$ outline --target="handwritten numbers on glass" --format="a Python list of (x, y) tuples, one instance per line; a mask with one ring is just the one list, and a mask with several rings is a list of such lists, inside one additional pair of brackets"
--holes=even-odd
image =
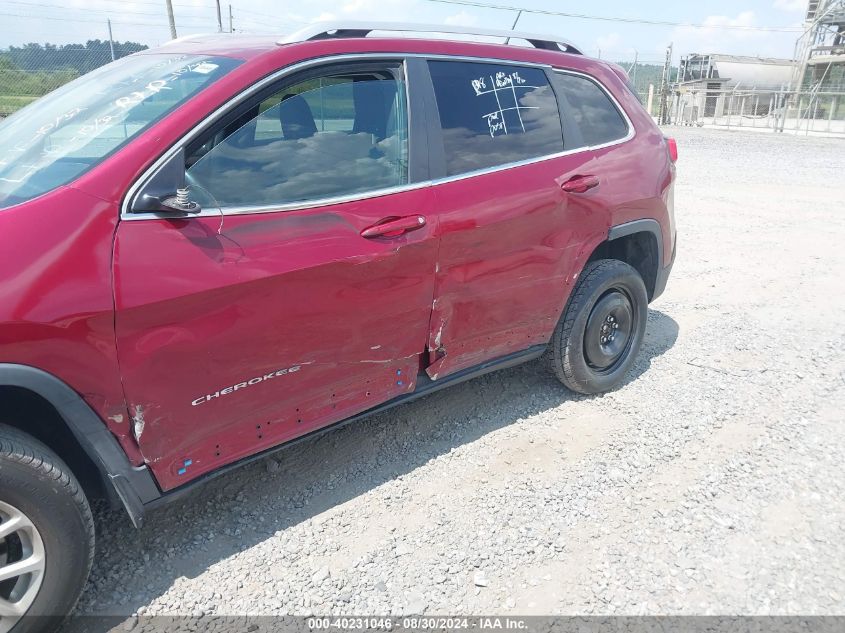
[[(520, 104), (520, 99), (529, 91), (537, 89), (537, 86), (530, 85), (520, 76), (519, 71), (507, 72), (499, 71), (492, 75), (471, 80), (471, 85), (477, 97), (490, 94), (495, 96), (497, 109), (482, 115), (488, 124), (490, 136), (506, 135), (517, 130), (513, 128), (509, 131), (506, 119), (506, 112), (513, 112), (516, 116), (511, 118), (512, 123), (517, 121), (520, 129), (524, 134), (525, 128), (521, 111), (529, 109), (536, 109), (536, 106), (528, 106)], [(488, 89), (488, 83), (492, 87)]]

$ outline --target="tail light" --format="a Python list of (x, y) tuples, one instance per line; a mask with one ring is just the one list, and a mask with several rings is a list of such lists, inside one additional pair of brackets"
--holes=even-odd
[(678, 161), (678, 152), (677, 143), (674, 138), (666, 137), (667, 146), (671, 161), (674, 163)]

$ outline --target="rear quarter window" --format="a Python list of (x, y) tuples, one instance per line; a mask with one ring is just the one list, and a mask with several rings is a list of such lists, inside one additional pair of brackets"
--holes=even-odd
[(553, 79), (558, 97), (579, 128), (585, 144), (589, 146), (600, 145), (625, 138), (629, 132), (628, 123), (605, 91), (594, 81), (586, 77), (562, 72), (556, 72)]

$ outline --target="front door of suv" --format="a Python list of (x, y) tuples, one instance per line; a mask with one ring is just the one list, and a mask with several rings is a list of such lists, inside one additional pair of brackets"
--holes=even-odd
[(214, 468), (347, 417), (413, 389), (427, 337), (431, 309), (436, 243), (431, 214), (433, 196), (430, 187), (414, 187), (414, 165), (409, 166), (409, 110), (403, 62), (375, 60), (312, 68), (281, 80), (277, 86), (245, 102), (186, 147), (187, 178), (193, 199), (203, 206), (200, 216), (187, 218), (125, 217), (119, 226), (115, 246), (116, 329), (126, 397), (141, 451), (165, 490)]
[(442, 131), (430, 144), (442, 148), (442, 160), (434, 160), (436, 202), (441, 237), (432, 321), (429, 334), (430, 376), (436, 378), (548, 342), (577, 273), (576, 263), (588, 240), (607, 232), (607, 219), (591, 188), (581, 192), (565, 191), (592, 174), (593, 153), (583, 145), (579, 131), (572, 126), (562, 126), (558, 105), (546, 68), (504, 62), (433, 60), (428, 62), (438, 114), (431, 125)]

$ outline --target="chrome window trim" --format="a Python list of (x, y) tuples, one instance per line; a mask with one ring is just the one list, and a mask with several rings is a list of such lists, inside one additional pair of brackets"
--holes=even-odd
[[(181, 137), (161, 156), (135, 180), (128, 190), (121, 204), (121, 219), (130, 221), (148, 219), (174, 218), (172, 214), (151, 212), (139, 213), (131, 213), (130, 208), (131, 201), (167, 161), (216, 122), (218, 118), (262, 89), (286, 76), (314, 66), (336, 62), (381, 59), (391, 59), (398, 60), (402, 63), (407, 85), (407, 70), (405, 60), (410, 56), (402, 53), (351, 53), (353, 54), (334, 55), (302, 61), (273, 72), (236, 95), (217, 108)], [(346, 196), (291, 203), (284, 205), (203, 209), (200, 213), (178, 218), (185, 219), (201, 217), (289, 210), (319, 206), (380, 196), (398, 189), (419, 188), (420, 183), (410, 183), (393, 188), (359, 193)], [(410, 90), (406, 84), (406, 107), (408, 111), (408, 130), (410, 134), (411, 125)], [(410, 137), (408, 154), (410, 157)]]
[(124, 220), (151, 219), (188, 219), (206, 217), (216, 217), (234, 215), (244, 215), (302, 210), (370, 199), (423, 188), (430, 186), (431, 181), (422, 181), (420, 182), (339, 196), (316, 199), (312, 201), (297, 201), (283, 204), (247, 206), (236, 206), (208, 209), (203, 209), (198, 213), (187, 216), (176, 216), (166, 213), (129, 213), (130, 217), (123, 217)]
[(591, 150), (593, 148), (585, 147), (573, 148), (575, 149), (561, 151), (556, 153), (495, 166), (436, 179), (431, 181), (431, 185), (439, 185), (474, 177), (507, 170), (568, 156)]
[(636, 134), (634, 126), (627, 113), (612, 93), (596, 78), (588, 74), (581, 72), (567, 69), (553, 68), (553, 72), (560, 74), (567, 74), (582, 77), (594, 83), (608, 98), (617, 111), (622, 117), (627, 127), (627, 134), (619, 139), (612, 140), (599, 145), (587, 146), (589, 150), (596, 150), (620, 144), (631, 140)]
[[(328, 56), (302, 61), (279, 70), (263, 78), (217, 108), (180, 138), (133, 182), (122, 201), (120, 219), (130, 221), (175, 218), (172, 214), (150, 212), (132, 213), (129, 209), (130, 202), (140, 190), (170, 158), (203, 132), (232, 107), (237, 105), (268, 85), (288, 75), (313, 66), (332, 62), (380, 59), (400, 59), (405, 67), (408, 58), (502, 64), (547, 69), (559, 73), (577, 75), (594, 82), (608, 97), (624, 118), (629, 130), (625, 137), (596, 146), (586, 146), (446, 177), (341, 196), (281, 204), (203, 209), (200, 213), (188, 216), (177, 216), (181, 219), (295, 211), (365, 200), (463, 180), (469, 178), (521, 167), (584, 152), (597, 150), (628, 142), (635, 136), (635, 129), (626, 111), (602, 83), (586, 73), (554, 67), (548, 64), (484, 57), (399, 52), (401, 53), (354, 53)], [(408, 103), (408, 129), (411, 130), (410, 86), (406, 85), (406, 99)], [(405, 77), (407, 83), (407, 67)]]

